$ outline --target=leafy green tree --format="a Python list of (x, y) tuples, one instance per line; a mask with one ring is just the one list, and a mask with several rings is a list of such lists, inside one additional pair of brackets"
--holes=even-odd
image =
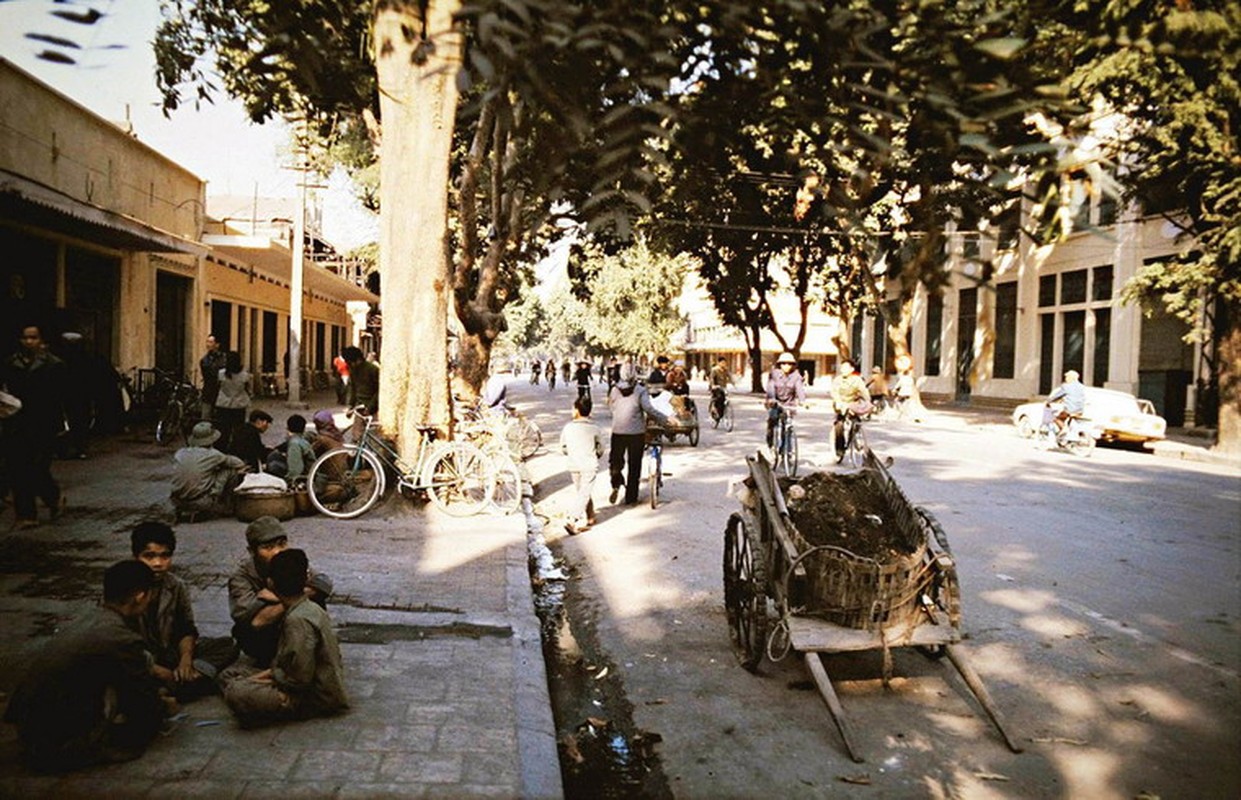
[[(661, 205), (660, 240), (693, 251), (723, 319), (746, 330), (771, 323), (761, 310), (770, 283), (765, 261), (775, 252), (786, 253), (792, 285), (804, 310), (819, 302), (846, 323), (862, 305), (881, 302), (881, 287), (869, 267), (884, 253), (889, 275), (899, 281), (905, 313), (896, 326), (898, 350), (904, 345), (914, 290), (921, 284), (936, 290), (944, 284), (942, 233), (948, 222), (971, 223), (995, 212), (1016, 176), (1056, 171), (1055, 150), (1023, 121), (1033, 111), (1055, 112), (1062, 106), (1053, 71), (1045, 70), (1036, 43), (1040, 23), (1064, 10), (1061, 3), (1003, 4), (917, 3), (893, 2), (815, 3), (776, 1), (732, 6), (700, 6), (684, 43), (685, 79), (690, 88), (680, 97), (668, 178), (668, 202)], [(749, 274), (753, 290), (734, 290), (718, 278)], [(820, 187), (802, 186), (801, 174), (809, 168), (820, 177)], [(796, 351), (801, 335), (783, 341)], [(669, 230), (675, 225), (701, 230)]]
[(645, 0), (578, 5), (545, 0), (381, 0), (373, 5), (317, 0), (293, 4), (240, 0), (162, 0), (168, 17), (155, 44), (167, 108), (175, 107), (188, 93), (203, 101), (219, 88), (243, 100), (256, 121), (278, 114), (307, 118), (311, 128), (331, 142), (346, 137), (354, 168), (368, 169), (367, 142), (378, 159), (385, 325), (381, 414), (408, 449), (416, 439), (414, 425), (427, 420), (449, 420), (446, 344), (449, 299), (465, 331), (460, 342), (462, 375), (475, 388), (485, 377), (491, 344), (504, 329), (503, 307), (517, 294), (518, 266), (538, 259), (540, 236), (553, 213), (577, 212), (596, 225), (616, 227), (625, 235), (628, 217), (644, 207), (643, 187), (651, 181), (643, 166), (650, 138), (661, 134), (662, 94), (676, 65), (667, 52), (676, 29), (661, 23), (662, 3)]
[(671, 339), (685, 324), (677, 306), (688, 268), (688, 258), (660, 254), (651, 249), (643, 237), (638, 237), (631, 246), (610, 254), (595, 248), (586, 249), (581, 269), (589, 275), (589, 292), (580, 302), (584, 312), (580, 319), (580, 328), (586, 344), (594, 351), (633, 354), (661, 353), (667, 350)]
[(1237, 133), (1241, 128), (1241, 5), (1233, 0), (1160, 3), (1087, 2), (1089, 18), (1097, 22), (1082, 46), (1069, 86), (1082, 94), (1101, 96), (1130, 123), (1105, 156), (1125, 170), (1122, 179), (1126, 199), (1136, 201), (1147, 213), (1163, 213), (1182, 228), (1185, 240), (1192, 243), (1181, 256), (1143, 268), (1128, 293), (1152, 307), (1162, 307), (1188, 325), (1192, 337), (1203, 341), (1209, 374), (1199, 387), (1199, 420), (1210, 423), (1218, 411), (1219, 448), (1232, 452), (1241, 452), (1241, 270), (1241, 155), (1237, 147)]

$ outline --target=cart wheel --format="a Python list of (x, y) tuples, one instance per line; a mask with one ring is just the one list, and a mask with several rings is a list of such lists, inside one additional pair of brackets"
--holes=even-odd
[(698, 425), (696, 421), (695, 423), (688, 433), (689, 444), (693, 447), (698, 446), (700, 433)]
[(726, 525), (723, 564), (725, 604), (732, 642), (740, 664), (749, 671), (755, 672), (764, 655), (768, 624), (766, 591), (767, 587), (766, 567), (757, 533), (750, 529), (739, 515), (733, 514)]

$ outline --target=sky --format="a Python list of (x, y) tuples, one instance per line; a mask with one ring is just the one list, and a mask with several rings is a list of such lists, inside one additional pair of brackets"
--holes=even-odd
[[(130, 120), (137, 138), (206, 180), (208, 196), (224, 194), (292, 197), (296, 195), (295, 172), (281, 167), (291, 161), (285, 154), (288, 130), (281, 121), (258, 126), (249, 121), (240, 103), (221, 97), (197, 110), (188, 104), (165, 118), (159, 106), (152, 43), (160, 19), (159, 0), (96, 0), (69, 4), (43, 0), (0, 0), (0, 56), (102, 117), (115, 121)], [(340, 176), (334, 177), (324, 199), (324, 235), (340, 248), (348, 249), (374, 238), (375, 223), (355, 202)], [(28, 37), (29, 32), (75, 40), (83, 50), (73, 51), (77, 64), (55, 63), (36, 57), (50, 45)], [(53, 9), (83, 10), (92, 7), (104, 14), (94, 25), (75, 24), (50, 15)]]

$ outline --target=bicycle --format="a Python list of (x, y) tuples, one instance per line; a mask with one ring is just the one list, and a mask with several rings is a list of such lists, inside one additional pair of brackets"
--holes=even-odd
[(1097, 442), (1094, 433), (1087, 424), (1087, 420), (1081, 414), (1070, 414), (1066, 417), (1063, 429), (1058, 429), (1053, 421), (1047, 421), (1040, 428), (1040, 438), (1045, 444), (1046, 450), (1057, 449), (1079, 457), (1091, 457)]
[(307, 488), (312, 505), (323, 514), (338, 519), (348, 519), (360, 516), (377, 504), (387, 488), (387, 469), (391, 469), (397, 477), (398, 489), (424, 493), (434, 505), (452, 516), (466, 516), (479, 513), (491, 505), (495, 489), (495, 473), (488, 456), (475, 446), (464, 442), (435, 442), (435, 426), (418, 426), (420, 435), (416, 458), (412, 466), (402, 459), (393, 446), (379, 435), (374, 417), (355, 410), (366, 422), (357, 444), (347, 444), (323, 454), (312, 466), (307, 478)]
[(195, 423), (199, 422), (201, 410), (201, 396), (197, 387), (166, 372), (157, 371), (156, 393), (165, 398), (155, 429), (155, 441), (162, 445), (170, 442), (179, 435), (182, 440), (186, 440)]
[(655, 510), (658, 506), (660, 491), (663, 483), (662, 460), (663, 445), (661, 441), (661, 432), (648, 426), (646, 437), (646, 453), (644, 459), (646, 467), (646, 479), (649, 485), (649, 497), (650, 507)]
[(860, 468), (865, 460), (865, 453), (868, 448), (862, 424), (862, 418), (850, 411), (846, 411), (841, 424), (839, 440), (835, 442), (835, 455), (836, 463), (841, 463), (848, 457), (850, 467)]
[(778, 411), (776, 424), (774, 448), (774, 465), (775, 469), (782, 471), (786, 477), (796, 477), (799, 465), (798, 450), (798, 441), (793, 419), (796, 406), (782, 403), (778, 403), (775, 407)]
[(712, 387), (712, 400), (709, 405), (709, 414), (715, 428), (719, 428), (722, 422), (727, 432), (732, 432), (734, 428), (734, 415), (733, 408), (726, 389), (722, 387)]

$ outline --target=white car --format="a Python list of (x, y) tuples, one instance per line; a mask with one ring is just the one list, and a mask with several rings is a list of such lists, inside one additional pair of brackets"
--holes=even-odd
[[(1156, 413), (1151, 402), (1124, 392), (1093, 387), (1085, 387), (1085, 407), (1083, 415), (1090, 427), (1094, 430), (1099, 441), (1108, 442), (1130, 442), (1141, 443), (1165, 438), (1166, 421)], [(1044, 401), (1040, 400), (1019, 405), (1012, 413), (1012, 420), (1021, 436), (1028, 438), (1036, 433), (1043, 419)]]

